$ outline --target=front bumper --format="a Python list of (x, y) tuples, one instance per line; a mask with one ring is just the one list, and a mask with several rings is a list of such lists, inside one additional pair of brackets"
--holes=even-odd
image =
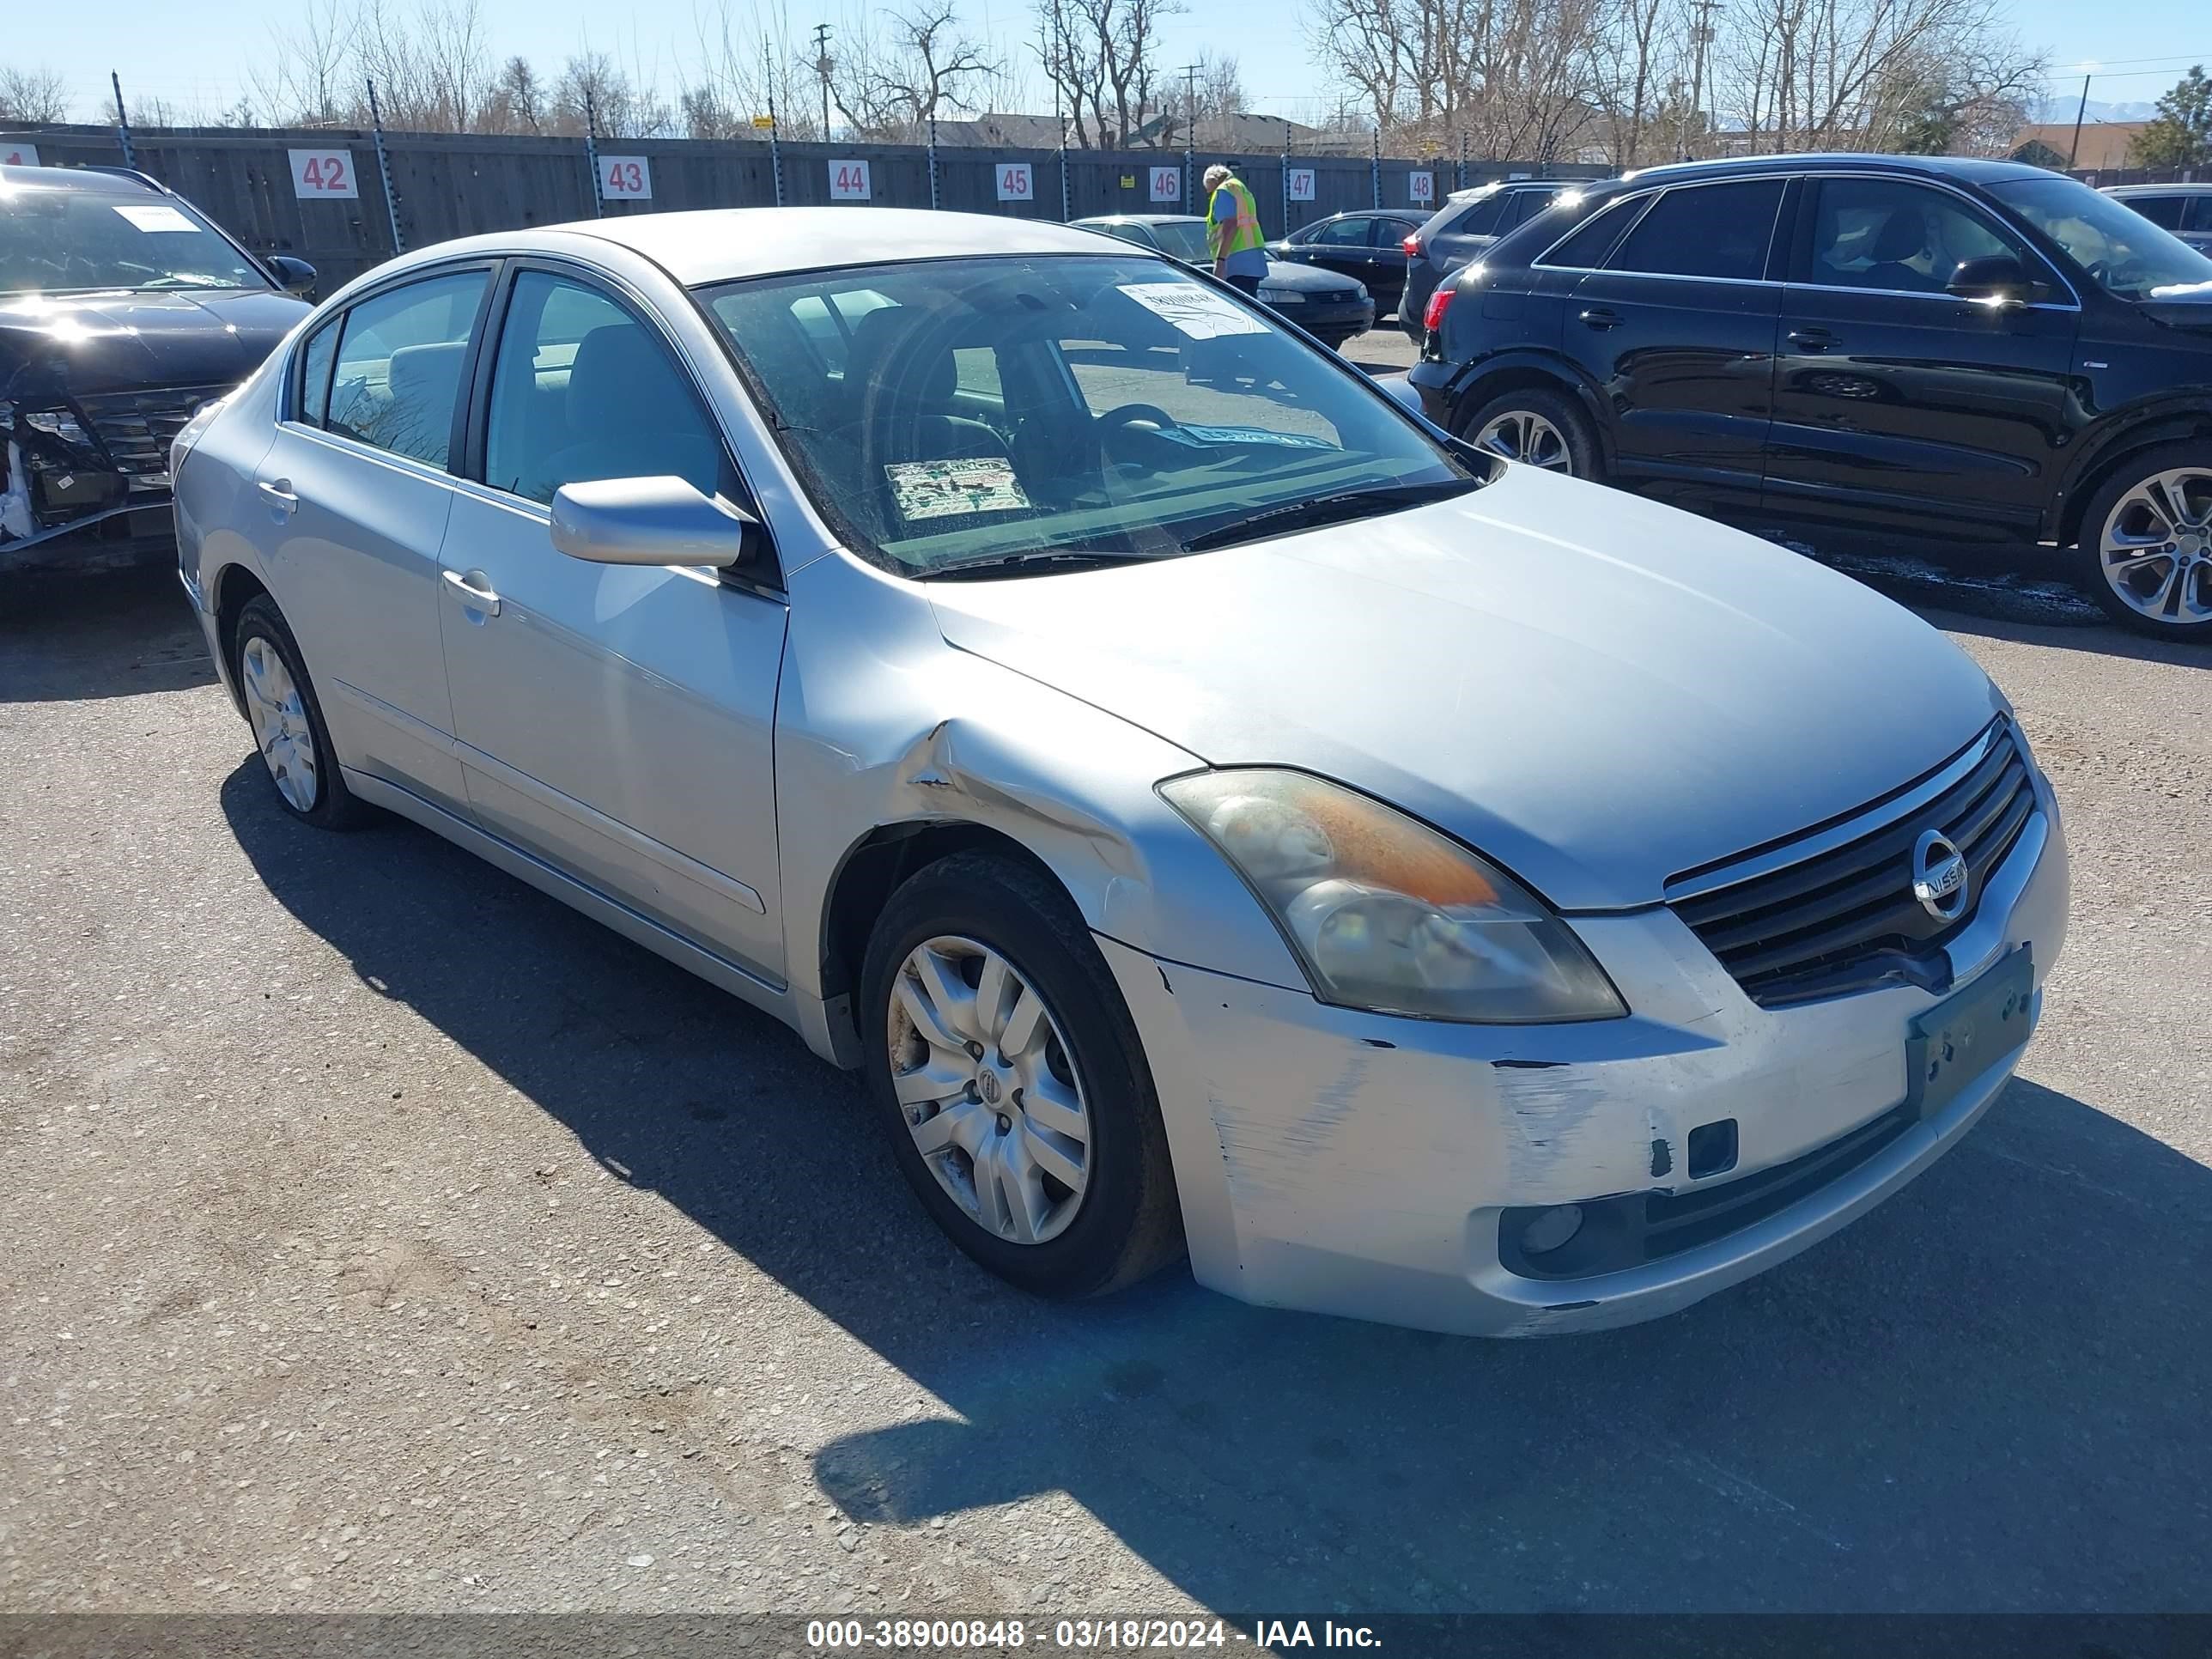
[[(1482, 1027), (1418, 1021), (1328, 1007), (1307, 994), (1162, 962), (1110, 939), (1099, 940), (1143, 1036), (1170, 1137), (1195, 1277), (1245, 1301), (1464, 1334), (1521, 1335), (1613, 1328), (1673, 1312), (1797, 1254), (1881, 1202), (1953, 1146), (1998, 1097), (2024, 1049), (2026, 1038), (1948, 1102), (1782, 1208), (1711, 1242), (1638, 1267), (1572, 1279), (1535, 1279), (1507, 1270), (1498, 1249), (1503, 1211), (1641, 1194), (1704, 1192), (1811, 1156), (1875, 1123), (1906, 1101), (1906, 1024), (1942, 999), (1905, 985), (1772, 1011), (1754, 1006), (1671, 910), (1574, 919), (1577, 931), (1632, 1002), (1629, 1018), (1573, 1026)], [(2036, 975), (2027, 1032), (2040, 1017), (2043, 984), (2065, 939), (2069, 874), (2063, 832), (2047, 785), (2038, 781), (2039, 811), (1984, 893), (1972, 923), (1949, 945), (1958, 988), (2025, 945)], [(1737, 1122), (1737, 1162), (1708, 1181), (1686, 1178), (1689, 1131), (1726, 1118)]]
[(1304, 304), (1279, 307), (1279, 313), (1318, 337), (1334, 345), (1372, 329), (1376, 318), (1376, 307), (1371, 299), (1352, 302), (1337, 302), (1319, 305)]

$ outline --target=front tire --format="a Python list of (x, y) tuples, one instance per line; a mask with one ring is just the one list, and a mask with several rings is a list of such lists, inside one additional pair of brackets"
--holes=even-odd
[(1461, 434), (1473, 446), (1511, 461), (1584, 479), (1596, 479), (1600, 475), (1596, 436), (1587, 416), (1568, 394), (1534, 386), (1498, 394), (1475, 410), (1464, 424)]
[(322, 829), (343, 831), (368, 821), (369, 811), (346, 787), (312, 680), (307, 674), (298, 645), (274, 601), (260, 594), (244, 605), (234, 637), (232, 665), (254, 737), (280, 805), (290, 816)]
[(1040, 1295), (1069, 1298), (1111, 1291), (1147, 1275), (1182, 1253), (1179, 1208), (1157, 1098), (1135, 1027), (1094, 940), (1066, 895), (1043, 873), (1010, 857), (966, 852), (926, 866), (895, 891), (874, 928), (862, 972), (862, 1022), (868, 1080), (903, 1174), (934, 1219), (964, 1252), (1012, 1284)]
[(2212, 447), (2198, 441), (2160, 446), (2125, 462), (2094, 494), (2084, 511), (2080, 542), (2083, 578), (2096, 600), (2115, 621), (2138, 632), (2172, 641), (2212, 644)]

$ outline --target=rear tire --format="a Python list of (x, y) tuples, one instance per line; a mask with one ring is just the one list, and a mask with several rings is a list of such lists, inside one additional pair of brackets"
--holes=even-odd
[(1506, 459), (1586, 480), (1601, 477), (1597, 439), (1587, 416), (1568, 393), (1531, 386), (1499, 394), (1477, 408), (1462, 426), (1462, 435), (1469, 443)]
[(964, 1252), (1010, 1283), (1042, 1296), (1072, 1298), (1111, 1291), (1146, 1276), (1181, 1255), (1180, 1210), (1157, 1098), (1135, 1025), (1085, 924), (1063, 891), (1044, 872), (1008, 856), (963, 852), (925, 866), (893, 893), (871, 937), (862, 974), (861, 1023), (868, 1082), (902, 1171), (929, 1213)]
[(322, 830), (343, 830), (359, 827), (371, 818), (371, 811), (346, 786), (316, 693), (299, 647), (277, 606), (267, 595), (257, 595), (242, 608), (233, 641), (232, 667), (255, 739), (280, 806), (293, 817)]
[(2083, 513), (2079, 542), (2080, 576), (2097, 601), (2118, 623), (2142, 634), (2175, 641), (2212, 645), (2212, 445), (2198, 441), (2162, 445), (2128, 459), (2094, 492)]

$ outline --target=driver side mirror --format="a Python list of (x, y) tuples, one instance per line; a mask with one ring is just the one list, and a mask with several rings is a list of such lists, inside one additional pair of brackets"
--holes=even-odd
[(283, 292), (304, 299), (310, 296), (317, 278), (316, 268), (307, 261), (287, 255), (267, 255), (266, 263), (277, 278)]
[(704, 567), (724, 570), (758, 559), (764, 532), (757, 519), (727, 502), (704, 495), (686, 481), (670, 475), (575, 482), (557, 489), (551, 504), (551, 540), (557, 551), (580, 561), (611, 565)]
[(2035, 287), (2018, 258), (2009, 254), (1997, 254), (1962, 260), (1956, 267), (1946, 288), (1949, 294), (1963, 299), (2001, 305), (2024, 304), (2033, 297)]

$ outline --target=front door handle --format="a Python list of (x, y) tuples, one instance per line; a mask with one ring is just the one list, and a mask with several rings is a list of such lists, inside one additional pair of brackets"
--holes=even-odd
[(1814, 327), (1790, 331), (1786, 336), (1787, 342), (1808, 352), (1826, 351), (1835, 343), (1835, 337), (1828, 330)]
[(448, 569), (441, 573), (449, 594), (469, 609), (478, 611), (489, 617), (501, 615), (501, 602), (499, 595), (490, 588), (488, 579), (481, 569), (463, 573)]
[(289, 478), (257, 481), (257, 488), (270, 503), (274, 509), (288, 514), (295, 510), (299, 504), (299, 498), (292, 490)]
[(1594, 307), (1580, 312), (1580, 320), (1592, 329), (1602, 331), (1618, 326), (1623, 319), (1617, 312), (1607, 307)]

